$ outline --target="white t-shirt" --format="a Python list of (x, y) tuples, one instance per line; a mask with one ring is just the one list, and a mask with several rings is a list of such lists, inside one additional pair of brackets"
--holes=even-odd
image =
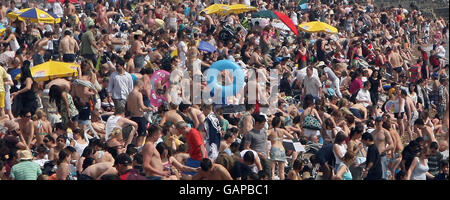
[(445, 57), (446, 50), (445, 49), (442, 45), (439, 45), (438, 48), (439, 53), (437, 55), (438, 57), (443, 58)]
[(56, 16), (61, 17), (65, 16), (64, 15), (64, 11), (61, 5), (57, 0), (53, 5), (53, 12)]
[(186, 61), (187, 57), (186, 58), (186, 53), (182, 51), (186, 51), (187, 53), (188, 48), (185, 42), (184, 41), (180, 41), (182, 42), (179, 42), (178, 47), (178, 53), (181, 61), (184, 62)]
[[(258, 154), (257, 155), (256, 151), (250, 150), (244, 150), (240, 152), (241, 158), (243, 159), (245, 154), (249, 151), (253, 152), (255, 158), (256, 159), (254, 160), (259, 159)], [(251, 165), (253, 166), (249, 166), (251, 167), (253, 172), (256, 173), (258, 173), (258, 168), (257, 170), (256, 164)]]
[(296, 12), (292, 12), (291, 16), (290, 17), (294, 24), (294, 25), (298, 26), (298, 20)]
[[(368, 90), (362, 89), (360, 89), (356, 97), (356, 100), (365, 101), (367, 100), (371, 102), (370, 92)], [(371, 105), (365, 102), (361, 104), (365, 105), (363, 106), (366, 107), (368, 106)]]

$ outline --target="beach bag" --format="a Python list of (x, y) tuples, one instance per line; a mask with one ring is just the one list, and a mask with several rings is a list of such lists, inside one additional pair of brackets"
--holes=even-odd
[(317, 118), (312, 115), (307, 115), (304, 120), (303, 127), (304, 128), (305, 128), (313, 130), (321, 130), (321, 128), (322, 128), (320, 123)]

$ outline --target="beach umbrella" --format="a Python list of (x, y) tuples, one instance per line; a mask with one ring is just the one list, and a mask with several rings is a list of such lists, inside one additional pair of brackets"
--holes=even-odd
[[(32, 75), (35, 81), (45, 81), (54, 79), (58, 78), (71, 77), (79, 75), (77, 70), (80, 66), (77, 64), (73, 63), (69, 63), (54, 61), (50, 61), (46, 62), (35, 66), (31, 68), (30, 69)], [(16, 80), (20, 78), (21, 74), (18, 74), (15, 78)]]
[(7, 16), (9, 19), (14, 20), (18, 19), (21, 21), (27, 21), (27, 20), (34, 23), (59, 23), (61, 22), (61, 18), (59, 18), (55, 15), (53, 13), (49, 13), (37, 8), (25, 8), (27, 9), (23, 9), (16, 11), (8, 13)]
[(310, 33), (324, 32), (326, 33), (337, 34), (338, 32), (337, 28), (334, 27), (326, 23), (318, 21), (311, 21), (313, 22), (304, 23), (300, 24), (299, 27), (302, 31)]
[(214, 4), (202, 10), (201, 12), (204, 12), (209, 15), (214, 14), (227, 13), (230, 8), (230, 6), (225, 4)]
[(223, 13), (223, 15), (236, 14), (238, 14), (253, 11), (257, 10), (257, 8), (252, 6), (248, 6), (244, 4), (233, 4), (235, 5), (230, 5), (226, 13)]
[(200, 41), (200, 43), (198, 47), (199, 50), (205, 51), (211, 53), (216, 51), (216, 48), (212, 45), (209, 43), (205, 41)]
[(258, 12), (252, 14), (252, 17), (255, 18), (265, 18), (278, 19), (284, 23), (289, 29), (297, 35), (298, 35), (298, 31), (297, 28), (290, 18), (286, 15), (280, 12), (276, 11), (269, 10), (266, 10)]
[(16, 79), (17, 76), (21, 73), (21, 69), (19, 68), (15, 68), (17, 69), (13, 69), (8, 72), (13, 80)]

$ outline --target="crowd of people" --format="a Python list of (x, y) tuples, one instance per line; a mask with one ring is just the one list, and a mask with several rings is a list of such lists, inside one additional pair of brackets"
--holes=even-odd
[[(449, 107), (448, 21), (423, 14), (414, 4), (385, 8), (375, 7), (372, 0), (363, 2), (328, 0), (309, 0), (307, 9), (300, 9), (298, 0), (186, 0), (81, 0), (49, 3), (43, 0), (11, 1), (0, 2), (0, 21), (6, 29), (0, 40), (0, 180), (448, 180)], [(261, 81), (252, 86), (250, 82), (242, 89), (257, 88), (258, 96), (225, 97), (225, 104), (245, 106), (242, 112), (229, 112), (222, 105), (205, 102), (194, 104), (178, 99), (184, 88), (208, 88), (204, 73), (214, 62), (225, 59), (237, 63), (248, 77), (257, 77)], [(294, 32), (272, 25), (281, 22), (277, 19), (254, 19), (251, 12), (274, 9), (288, 16), (296, 26), (310, 21), (321, 21), (338, 28), (339, 34)], [(80, 67), (77, 76), (53, 79), (44, 82), (36, 81), (30, 69), (49, 60), (78, 63)], [(39, 8), (62, 18), (61, 23), (47, 24), (8, 19), (7, 14), (25, 8)], [(225, 15), (208, 14), (201, 11), (214, 3), (241, 4), (256, 7), (256, 11)], [(270, 81), (278, 79), (274, 108), (260, 98), (272, 92)], [(200, 40), (209, 43), (216, 51), (198, 50)], [(162, 70), (171, 74), (170, 78), (153, 79), (154, 75)], [(287, 148), (288, 141), (301, 144), (303, 150)], [(279, 77), (271, 77), (270, 70), (278, 69)], [(13, 72), (20, 68), (20, 79)]]

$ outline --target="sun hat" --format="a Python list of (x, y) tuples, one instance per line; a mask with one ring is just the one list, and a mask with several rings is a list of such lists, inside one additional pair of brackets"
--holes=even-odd
[(33, 157), (31, 151), (27, 150), (21, 150), (19, 153), (19, 155), (20, 161), (25, 160), (29, 160), (33, 159)]
[(132, 33), (134, 35), (143, 35), (144, 33), (140, 30), (138, 30)]

